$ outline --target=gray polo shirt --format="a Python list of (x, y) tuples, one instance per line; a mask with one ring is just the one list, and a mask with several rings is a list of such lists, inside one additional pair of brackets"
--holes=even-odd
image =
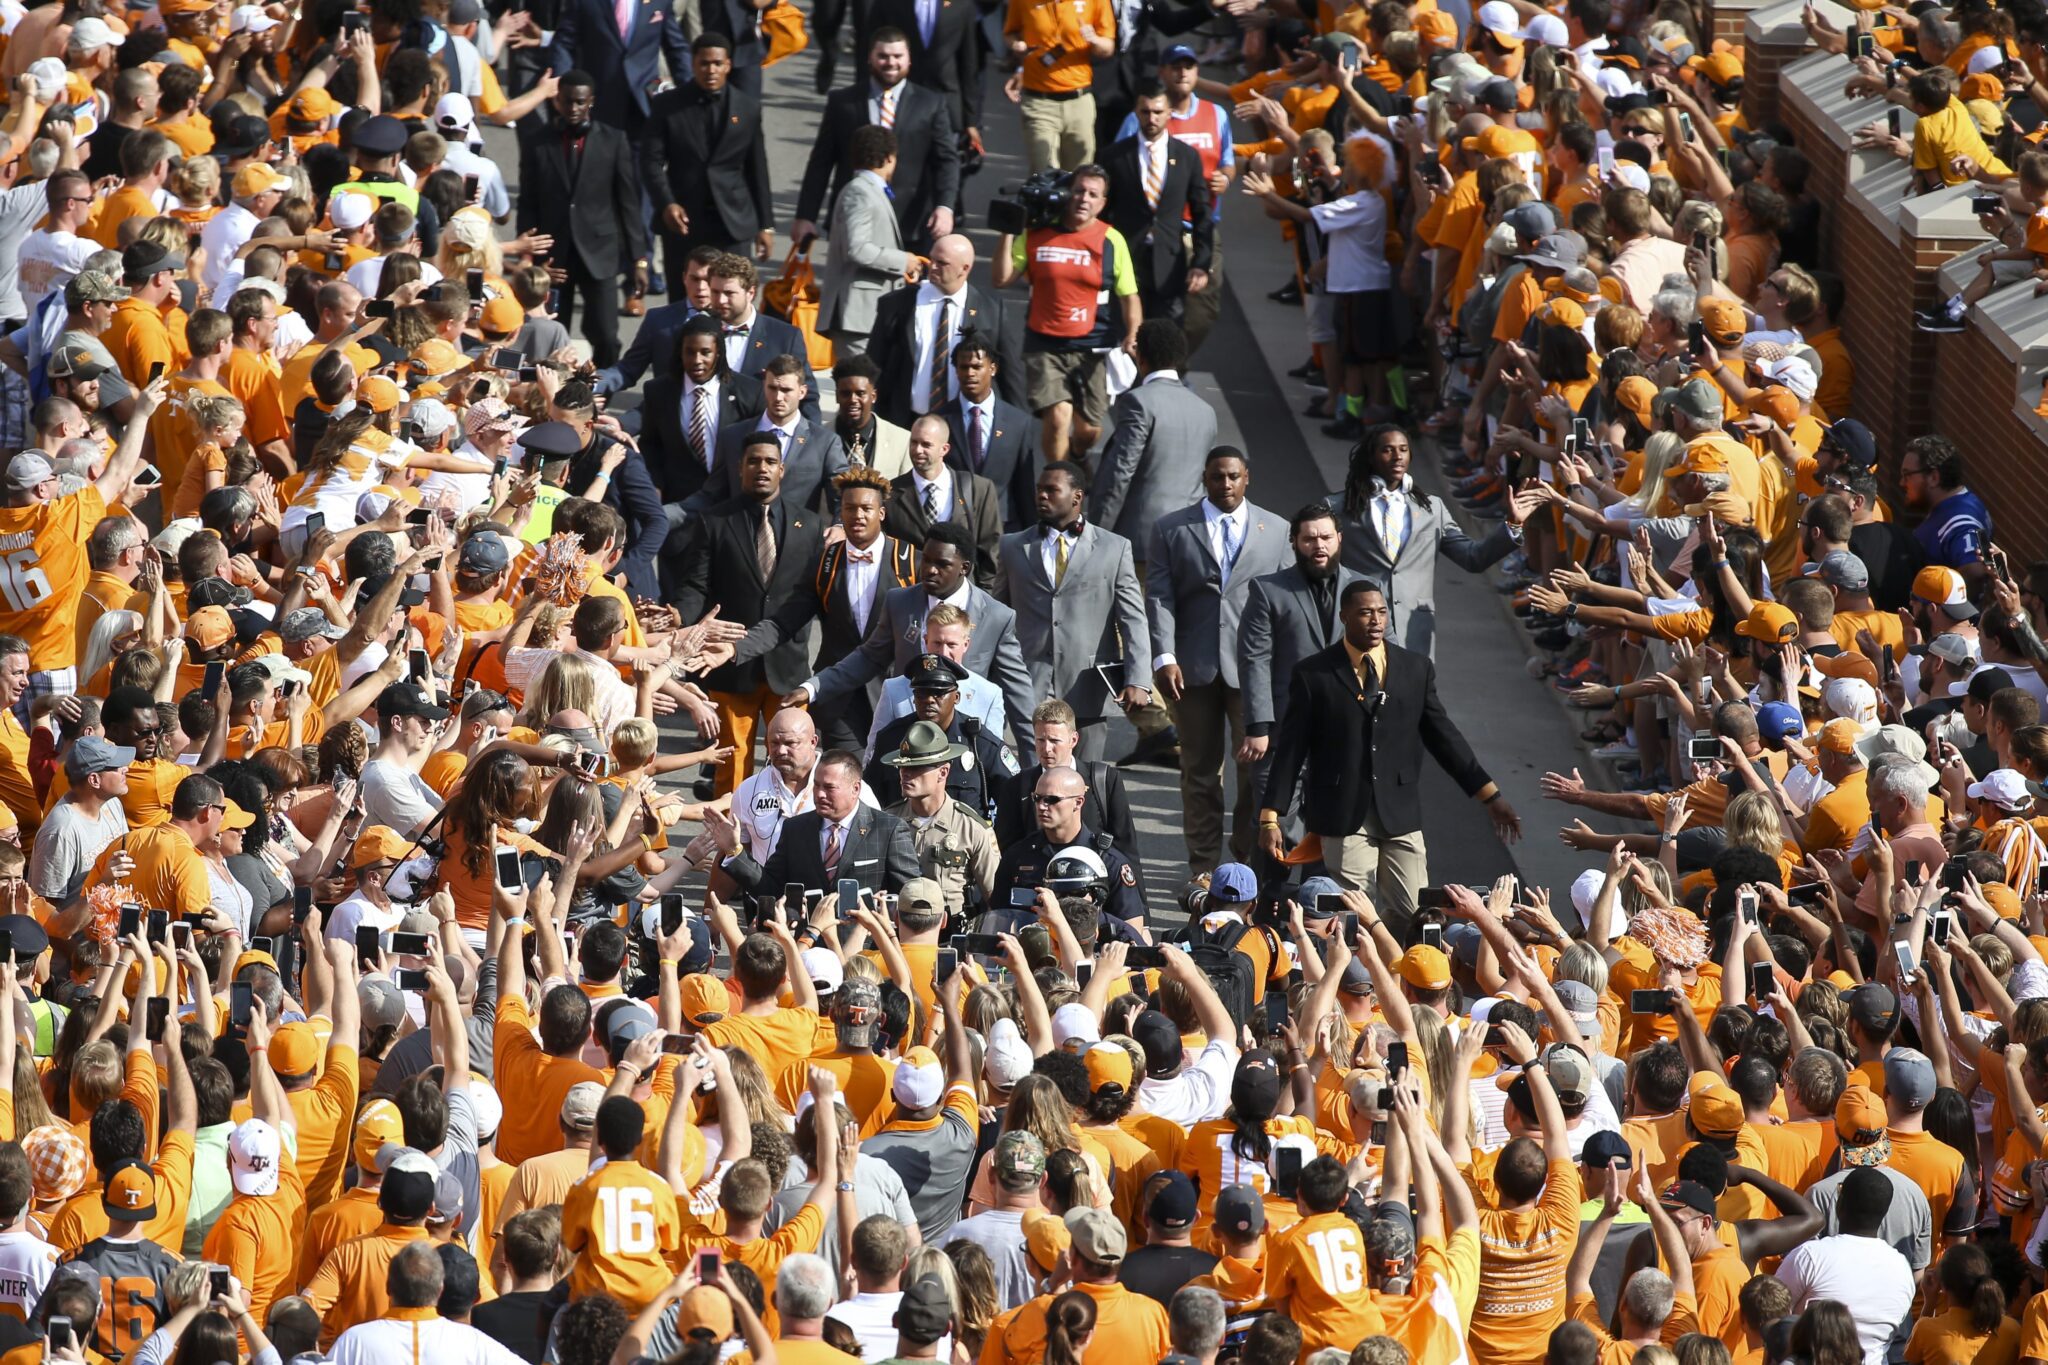
[[(889, 1164), (901, 1178), (915, 1212), (924, 1244), (939, 1245), (958, 1220), (977, 1150), (977, 1125), (949, 1106), (942, 1108), (937, 1124), (929, 1128), (907, 1129), (893, 1124), (862, 1144), (863, 1165), (869, 1156)], [(956, 1087), (968, 1094), (971, 1112), (975, 1102), (971, 1091)]]
[[(1888, 1166), (1872, 1167), (1885, 1176), (1893, 1185), (1893, 1199), (1879, 1227), (1878, 1237), (1898, 1250), (1917, 1274), (1930, 1264), (1934, 1233), (1930, 1206), (1925, 1194), (1917, 1184), (1901, 1172)], [(1841, 1188), (1852, 1168), (1845, 1168), (1816, 1183), (1808, 1192), (1808, 1196), (1825, 1220), (1824, 1235), (1834, 1236), (1841, 1232), (1835, 1216)]]

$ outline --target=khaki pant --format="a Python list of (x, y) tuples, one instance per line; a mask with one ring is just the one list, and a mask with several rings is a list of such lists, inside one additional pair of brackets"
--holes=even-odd
[(1055, 99), (1026, 90), (1022, 97), (1021, 114), (1026, 141), (1028, 166), (1031, 173), (1055, 167), (1069, 171), (1093, 160), (1095, 153), (1095, 103), (1092, 93), (1083, 92), (1073, 99)]
[[(1185, 837), (1192, 872), (1213, 871), (1221, 859), (1224, 823), (1223, 777), (1225, 764), (1240, 746), (1245, 734), (1241, 693), (1218, 680), (1202, 686), (1186, 688), (1174, 711), (1181, 748), (1181, 791), (1184, 805)], [(1231, 822), (1230, 852), (1233, 861), (1249, 863), (1253, 849), (1257, 805), (1251, 765), (1237, 764), (1236, 800)]]
[(1411, 938), (1417, 890), (1427, 884), (1427, 855), (1423, 835), (1420, 831), (1398, 836), (1387, 835), (1371, 816), (1363, 828), (1338, 840), (1333, 851), (1330, 839), (1324, 839), (1324, 864), (1346, 889), (1368, 891), (1395, 938), (1406, 946)]
[(763, 725), (781, 709), (779, 693), (764, 684), (751, 692), (741, 693), (710, 691), (707, 695), (717, 708), (720, 716), (720, 744), (733, 746), (733, 754), (719, 766), (716, 778), (716, 790), (720, 795), (731, 792), (752, 773), (755, 734), (757, 722)]

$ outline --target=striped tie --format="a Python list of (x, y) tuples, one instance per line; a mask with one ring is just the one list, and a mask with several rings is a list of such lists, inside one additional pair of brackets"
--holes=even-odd
[(1143, 188), (1149, 207), (1157, 208), (1162, 195), (1166, 146), (1163, 138), (1147, 150), (1143, 179)]
[(699, 460), (708, 469), (712, 463), (709, 442), (709, 421), (707, 395), (704, 388), (700, 387), (694, 391), (687, 440)]
[(949, 358), (952, 348), (952, 300), (942, 298), (940, 311), (935, 321), (933, 345), (929, 365), (929, 392), (926, 411), (931, 411), (944, 403), (948, 395)]
[(823, 854), (823, 868), (826, 880), (830, 881), (836, 879), (842, 852), (842, 840), (841, 827), (836, 823), (828, 825), (826, 845)]
[(898, 85), (890, 88), (882, 93), (878, 101), (880, 126), (886, 129), (893, 128), (896, 114), (896, 106), (901, 87)]

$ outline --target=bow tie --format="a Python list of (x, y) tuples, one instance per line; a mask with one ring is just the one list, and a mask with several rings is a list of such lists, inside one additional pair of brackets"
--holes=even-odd
[(726, 337), (743, 337), (748, 334), (749, 328), (727, 325), (722, 328), (722, 335)]
[(876, 556), (873, 550), (863, 552), (849, 549), (848, 557), (850, 562), (861, 563), (871, 563), (875, 561)]

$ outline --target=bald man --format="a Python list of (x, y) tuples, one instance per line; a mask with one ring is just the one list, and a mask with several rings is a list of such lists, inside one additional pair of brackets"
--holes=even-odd
[[(776, 847), (784, 822), (790, 817), (813, 809), (812, 784), (820, 752), (818, 731), (811, 716), (803, 709), (785, 707), (772, 717), (765, 728), (766, 767), (741, 782), (733, 793), (731, 810), (746, 852), (764, 867)], [(881, 808), (871, 788), (863, 781), (860, 788), (860, 804)], [(726, 875), (720, 868), (713, 873), (713, 890)]]
[(950, 425), (942, 415), (926, 414), (910, 424), (908, 450), (911, 468), (892, 481), (885, 525), (887, 532), (914, 545), (923, 545), (932, 526), (951, 521), (969, 530), (976, 544), (974, 582), (985, 589), (993, 587), (998, 544), (1004, 530), (1001, 502), (993, 484), (983, 475), (958, 468), (948, 458), (951, 451)]
[(951, 363), (952, 348), (970, 332), (992, 343), (998, 351), (998, 391), (1005, 400), (1021, 406), (1022, 362), (1007, 337), (999, 301), (968, 281), (976, 260), (973, 244), (962, 234), (941, 235), (931, 247), (928, 275), (916, 288), (891, 291), (878, 304), (866, 355), (880, 368), (878, 410), (885, 420), (907, 428), (914, 419), (940, 408), (958, 394), (959, 378)]

